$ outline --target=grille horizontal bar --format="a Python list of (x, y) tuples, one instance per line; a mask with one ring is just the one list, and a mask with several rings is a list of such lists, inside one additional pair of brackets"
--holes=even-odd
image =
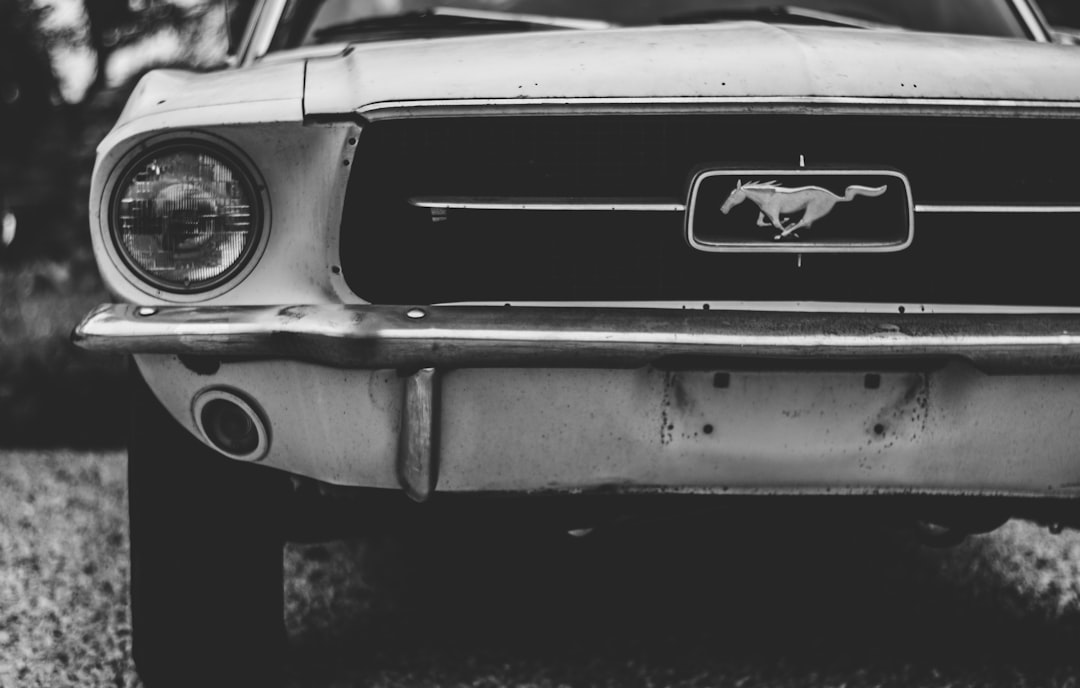
[(594, 198), (532, 198), (436, 197), (417, 197), (409, 199), (409, 203), (415, 207), (446, 210), (456, 209), (467, 210), (587, 212), (603, 211), (626, 212), (685, 212), (686, 204), (672, 199), (616, 199)]
[(997, 214), (1069, 214), (1080, 213), (1080, 204), (1074, 205), (997, 205), (993, 204), (977, 205), (972, 204), (960, 205), (936, 204), (915, 204), (915, 213), (937, 213), (980, 214), (988, 213)]
[[(618, 212), (686, 212), (686, 204), (674, 199), (628, 199), (582, 198), (541, 198), (519, 197), (514, 198), (484, 197), (415, 197), (408, 200), (411, 206), (436, 210), (503, 211), (521, 211), (525, 212), (544, 211), (577, 212), (611, 211)], [(915, 213), (998, 214), (1065, 214), (1080, 213), (1080, 204), (1063, 205), (937, 204), (915, 204)]]

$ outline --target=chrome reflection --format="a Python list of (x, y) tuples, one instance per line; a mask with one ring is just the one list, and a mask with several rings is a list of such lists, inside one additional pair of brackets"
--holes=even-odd
[(81, 347), (97, 351), (137, 354), (184, 354), (295, 359), (342, 367), (370, 369), (445, 367), (543, 367), (566, 366), (616, 367), (648, 365), (667, 357), (719, 357), (768, 360), (839, 361), (843, 360), (965, 358), (985, 371), (1080, 372), (1080, 313), (952, 313), (916, 314), (686, 310), (647, 308), (503, 307), (440, 306), (427, 308), (428, 317), (415, 321), (399, 306), (336, 305), (275, 307), (163, 307), (154, 317), (139, 316), (134, 305), (103, 304), (78, 326), (73, 339)]

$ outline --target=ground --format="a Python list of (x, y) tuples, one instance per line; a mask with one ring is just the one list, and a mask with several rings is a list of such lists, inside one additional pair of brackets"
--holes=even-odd
[[(1052, 534), (1033, 524), (1014, 521), (993, 534), (975, 537), (950, 551), (923, 548), (906, 532), (855, 524), (827, 532), (795, 521), (784, 528), (745, 523), (668, 523), (592, 535), (557, 546), (510, 542), (447, 546), (425, 576), (408, 571), (402, 543), (389, 539), (289, 546), (286, 553), (290, 686), (320, 688), (355, 686), (907, 686), (1077, 686), (1080, 679), (1080, 533)], [(0, 687), (139, 686), (130, 661), (130, 628), (127, 611), (127, 526), (123, 452), (4, 451), (0, 458)]]

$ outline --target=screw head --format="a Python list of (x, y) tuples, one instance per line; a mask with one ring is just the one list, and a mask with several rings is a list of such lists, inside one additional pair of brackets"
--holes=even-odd
[(158, 311), (158, 309), (154, 307), (144, 306), (138, 308), (136, 312), (139, 316), (146, 317), (155, 315)]
[(406, 312), (406, 316), (411, 319), (420, 319), (426, 317), (426, 313), (423, 309), (417, 308), (412, 308)]

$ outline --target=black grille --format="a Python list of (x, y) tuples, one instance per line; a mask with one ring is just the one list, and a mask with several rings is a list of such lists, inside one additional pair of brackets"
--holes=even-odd
[(756, 300), (826, 300), (934, 303), (1080, 305), (1075, 263), (1080, 247), (1080, 214), (919, 214), (912, 247), (897, 254), (804, 255), (800, 268), (794, 255), (703, 254), (685, 244), (681, 213), (472, 211), (451, 209), (443, 219), (408, 202), (420, 196), (664, 198), (683, 201), (692, 170), (708, 164), (773, 167), (793, 166), (801, 154), (809, 166), (849, 166), (899, 169), (910, 178), (916, 204), (1066, 204), (1080, 201), (1075, 122), (1062, 121), (824, 116), (658, 116), (508, 117), (385, 121), (364, 127), (343, 213), (341, 260), (346, 282), (358, 295), (374, 303), (425, 303), (455, 301)]

